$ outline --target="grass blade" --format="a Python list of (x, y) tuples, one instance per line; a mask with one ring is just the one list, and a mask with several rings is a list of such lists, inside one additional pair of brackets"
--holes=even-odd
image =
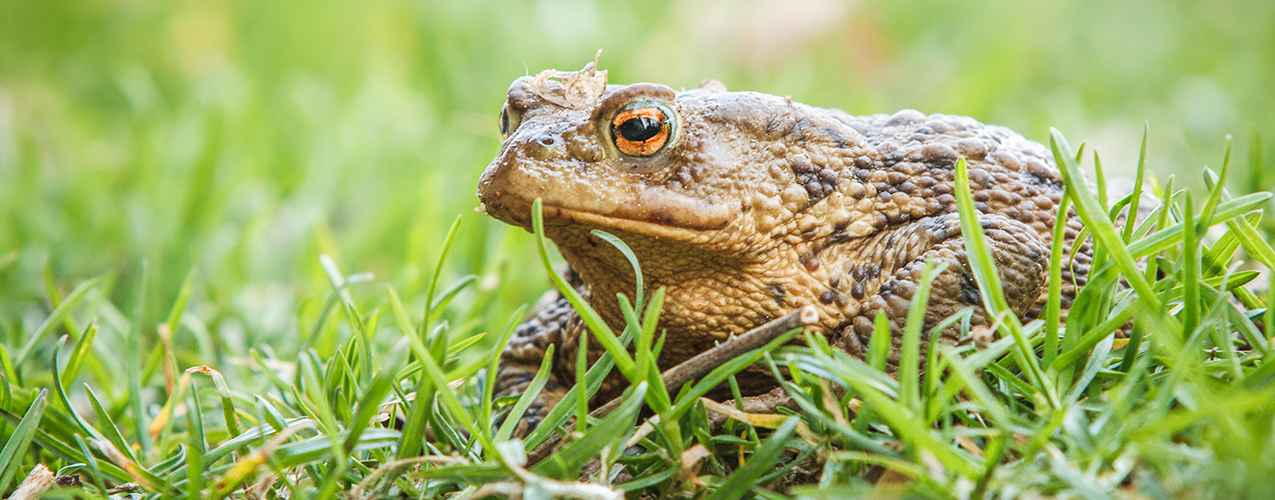
[(1014, 340), (1015, 350), (1014, 359), (1033, 382), (1034, 387), (1039, 388), (1052, 407), (1058, 407), (1058, 399), (1051, 382), (1045, 379), (1042, 369), (1031, 345), (1022, 333), (1022, 326), (1005, 299), (997, 270), (981, 226), (971, 193), (966, 162), (963, 158), (957, 161), (955, 168), (955, 192), (968, 262), (979, 286), (983, 304), (990, 317), (999, 319), (1003, 333), (1009, 333)]
[(42, 419), (46, 404), (47, 389), (41, 389), (4, 446), (0, 451), (0, 491), (7, 491), (12, 480), (22, 466), (22, 459), (33, 438), (37, 431), (37, 426)]
[[(55, 388), (60, 400), (73, 420), (84, 433), (96, 439), (103, 439), (104, 437), (94, 428), (87, 424), (75, 409), (70, 400), (64, 386), (58, 373), (58, 353), (68, 337), (63, 336), (59, 341), (55, 348), (51, 366), (53, 374)], [(94, 330), (91, 324), (88, 330)], [(82, 339), (89, 335), (85, 335)]]
[(643, 276), (640, 264), (636, 256), (633, 252), (630, 247), (617, 237), (611, 234), (601, 230), (595, 230), (590, 233), (607, 242), (619, 250), (630, 264), (634, 272), (635, 282), (635, 292), (633, 306), (634, 310), (639, 310), (643, 309), (644, 299), (644, 289)]
[(914, 293), (907, 317), (901, 351), (898, 376), (899, 380), (900, 404), (918, 414), (921, 413), (919, 378), (919, 351), (921, 343), (921, 334), (933, 279), (947, 268), (947, 264), (943, 263), (936, 267), (928, 259), (924, 265), (921, 278)]
[(169, 332), (176, 333), (180, 324), (181, 317), (185, 310), (192, 290), (194, 280), (197, 274), (198, 268), (192, 268), (189, 272), (184, 280), (177, 297), (165, 323)]
[(533, 203), (532, 209), (533, 229), (542, 263), (555, 286), (579, 314), (601, 345), (612, 357), (617, 367), (630, 380), (640, 379), (643, 375), (635, 372), (635, 362), (617, 338), (609, 326), (594, 309), (586, 303), (576, 290), (567, 284), (553, 269), (549, 259), (547, 245), (544, 234), (541, 200), (537, 199)]
[(371, 383), (364, 391), (353, 417), (349, 422), (349, 432), (343, 446), (347, 454), (354, 450), (372, 418), (377, 412), (382, 401), (389, 392), (392, 385), (396, 379), (399, 370), (406, 359), (409, 351), (409, 341), (406, 336), (397, 342), (383, 361)]
[[(1223, 196), (1225, 182), (1228, 174), (1233, 142), (1231, 136), (1228, 134), (1225, 138), (1225, 150), (1222, 169), (1210, 190), (1210, 194), (1198, 219), (1198, 223), (1197, 232), (1203, 233), (1208, 227), (1212, 225), (1212, 218), (1215, 211)], [(1206, 181), (1211, 180), (1211, 171), (1205, 167), (1204, 174)]]
[(731, 475), (715, 490), (708, 496), (706, 500), (735, 500), (744, 496), (755, 485), (758, 478), (771, 471), (779, 455), (787, 446), (787, 441), (791, 438), (801, 418), (791, 417), (783, 422), (763, 443), (749, 458), (745, 465), (737, 470)]
[(101, 433), (105, 435), (107, 441), (126, 454), (128, 459), (135, 463), (139, 461), (138, 460), (132, 449), (124, 439), (120, 432), (118, 427), (110, 417), (109, 413), (106, 412), (96, 396), (87, 384), (85, 386), (86, 393), (93, 408), (99, 423), (104, 424)]
[(13, 360), (13, 365), (17, 366), (23, 363), (37, 344), (47, 335), (56, 329), (59, 324), (82, 302), (88, 292), (100, 284), (104, 278), (100, 276), (88, 280), (80, 284), (69, 294), (62, 301), (36, 330), (31, 335)]
[[(131, 366), (139, 366), (142, 352), (142, 325), (144, 318), (147, 289), (149, 262), (143, 259), (138, 276), (137, 292), (135, 298), (135, 306), (131, 323), (124, 349), (126, 362)], [(126, 375), (134, 435), (137, 440), (143, 455), (151, 450), (150, 436), (147, 431), (149, 420), (145, 410), (142, 398), (142, 382), (140, 373), (136, 370), (128, 369)], [(155, 354), (159, 354), (162, 350), (157, 349)]]
[(642, 381), (633, 386), (631, 391), (618, 408), (595, 426), (592, 431), (568, 445), (562, 450), (550, 456), (531, 468), (532, 472), (549, 477), (564, 479), (574, 479), (578, 474), (579, 467), (596, 456), (604, 447), (618, 445), (623, 437), (632, 431), (633, 424), (644, 401), (649, 387), (646, 382)]
[(1091, 192), (1086, 188), (1077, 163), (1070, 153), (1070, 147), (1059, 131), (1051, 128), (1051, 146), (1055, 159), (1064, 179), (1067, 191), (1072, 196), (1078, 215), (1115, 261), (1122, 273), (1138, 293), (1140, 299), (1148, 302), (1148, 310), (1159, 310), (1161, 305), (1150, 286), (1143, 278), (1128, 250), (1123, 246), (1123, 241), (1116, 232), (1110, 220), (1105, 215), (1106, 211)]
[(1126, 244), (1130, 242), (1137, 220), (1139, 213), (1140, 203), (1144, 187), (1147, 146), (1149, 131), (1149, 121), (1144, 121), (1144, 131), (1139, 152), (1139, 157), (1133, 185), (1133, 190), (1130, 196), (1129, 208), (1124, 230), (1123, 239)]
[(97, 321), (92, 321), (81, 334), (78, 339), (62, 375), (59, 379), (63, 386), (70, 385), (78, 375), (80, 369), (86, 360), (90, 359), (89, 354), (98, 329)]
[(442, 267), (451, 248), (455, 240), (461, 221), (461, 216), (457, 215), (450, 227), (443, 241), (439, 256), (435, 264), (434, 272), (430, 279), (425, 298), (427, 308), (425, 312), (424, 318), (416, 334), (423, 341), (426, 332), (430, 330), (431, 326), (431, 320), (434, 316), (432, 308), (434, 304), (435, 291), (440, 277), (442, 273)]
[[(614, 366), (614, 360), (609, 353), (604, 353), (587, 372), (585, 378), (588, 385), (584, 387), (577, 385), (572, 387), (558, 404), (547, 414), (542, 422), (524, 441), (529, 449), (538, 446), (566, 421), (575, 407), (579, 398), (590, 398), (595, 394)], [(619, 340), (622, 344), (627, 345), (634, 334), (633, 330), (626, 330)]]
[(1058, 331), (1061, 320), (1061, 298), (1063, 247), (1067, 222), (1066, 214), (1069, 213), (1071, 200), (1068, 193), (1064, 191), (1057, 208), (1057, 215), (1052, 236), (1049, 269), (1048, 296), (1043, 314), (1044, 328), (1044, 343), (1042, 361), (1043, 366), (1051, 366), (1058, 353)]
[(526, 308), (523, 304), (511, 316), (493, 348), (488, 362), (484, 384), (480, 421), (486, 423), (492, 421), (494, 390), (497, 377), (497, 372), (500, 359), (518, 324), (519, 319), (523, 317)]
[(548, 378), (552, 371), (553, 354), (556, 344), (549, 344), (546, 351), (540, 367), (530, 384), (522, 393), (493, 438), (493, 442), (500, 442), (507, 441), (531, 404), (536, 399), (547, 382)]
[(1199, 272), (1197, 240), (1196, 236), (1197, 226), (1195, 222), (1191, 191), (1186, 191), (1184, 198), (1184, 206), (1183, 257), (1184, 265), (1182, 273), (1183, 289), (1182, 332), (1184, 337), (1191, 338), (1199, 322), (1200, 311)]

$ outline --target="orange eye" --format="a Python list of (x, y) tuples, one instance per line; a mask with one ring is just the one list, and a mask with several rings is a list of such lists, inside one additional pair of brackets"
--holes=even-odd
[(628, 105), (616, 114), (612, 121), (612, 136), (619, 151), (626, 155), (634, 157), (648, 157), (658, 152), (668, 143), (672, 133), (671, 114), (662, 106), (654, 103), (645, 102)]

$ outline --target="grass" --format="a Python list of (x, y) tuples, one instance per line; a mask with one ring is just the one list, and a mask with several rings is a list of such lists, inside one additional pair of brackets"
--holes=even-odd
[[(140, 495), (242, 495), (242, 487), (310, 496), (414, 491), (427, 495), (478, 482), (561, 493), (570, 463), (519, 475), (517, 446), (502, 448), (496, 426), (481, 449), (466, 427), (513, 411), (517, 401), (494, 401), (476, 374), (549, 284), (532, 236), (472, 213), (476, 177), (498, 147), (497, 110), (510, 80), (546, 68), (577, 69), (599, 49), (613, 82), (656, 81), (689, 88), (705, 78), (862, 114), (909, 108), (970, 115), (1049, 143), (1048, 125), (1094, 141), (1110, 175), (1136, 178), (1153, 197), (1172, 193), (1175, 208), (1152, 215), (1157, 224), (1099, 233), (1106, 267), (1055, 334), (1054, 324), (1003, 325), (1002, 341), (983, 350), (919, 350), (907, 361), (928, 371), (896, 380), (881, 376), (887, 344), (875, 343), (864, 366), (812, 345), (750, 355), (791, 369), (805, 406), (801, 423), (757, 416), (707, 435), (695, 392), (659, 392), (637, 353), (630, 374), (647, 382), (645, 399), (679, 417), (649, 428), (647, 454), (623, 456), (610, 447), (634, 427), (595, 422), (585, 428), (607, 471), (624, 462), (641, 473), (627, 486), (677, 496), (746, 494), (733, 486), (821, 475), (825, 488), (786, 491), (813, 497), (852, 492), (942, 494), (961, 491), (1128, 492), (1262, 496), (1260, 478), (1271, 469), (1269, 383), (1275, 368), (1264, 361), (1275, 296), (1235, 286), (1269, 266), (1272, 217), (1260, 217), (1249, 194), (1272, 189), (1271, 161), (1258, 138), (1275, 130), (1273, 79), (1275, 3), (1064, 0), (1014, 2), (810, 2), (773, 12), (770, 2), (501, 2), (334, 2), (330, 1), (86, 2), (0, 0), (0, 350), (0, 478), (3, 497), (38, 463), (82, 473), (87, 495), (135, 482)], [(830, 386), (855, 383), (856, 415), (829, 400), (822, 379)], [(633, 327), (615, 333), (619, 342), (658, 347), (659, 333)], [(1097, 221), (1125, 202), (1071, 199)], [(1200, 165), (1222, 165), (1226, 133), (1238, 134), (1230, 167), (1200, 176)], [(658, 289), (631, 304), (640, 325)], [(873, 466), (887, 466), (889, 482), (863, 481)], [(1136, 316), (1128, 341), (1108, 334)], [(1141, 146), (1136, 137), (1145, 118), (1156, 125)], [(554, 419), (580, 418), (579, 405), (556, 412)], [(1156, 318), (1146, 296), (1171, 311)], [(823, 373), (808, 362), (834, 357)], [(1055, 276), (1068, 257), (1055, 252)], [(917, 417), (903, 422), (895, 406)]]
[[(1025, 495), (1096, 498), (1263, 498), (1275, 465), (1275, 376), (1270, 329), (1272, 293), (1243, 286), (1275, 265), (1269, 240), (1256, 227), (1270, 194), (1231, 195), (1223, 187), (1232, 168), (1228, 156), (1220, 172), (1204, 171), (1209, 190), (1198, 204), (1190, 191), (1161, 190), (1154, 181), (1137, 187), (1164, 202), (1132, 229), (1114, 223), (1135, 198), (1108, 201), (1086, 188), (1075, 189), (1081, 157), (1057, 131), (1050, 145), (1068, 183), (1067, 195), (1093, 238), (1096, 252), (1090, 281), (1078, 295), (1060, 332), (1039, 319), (1023, 324), (1006, 310), (991, 258), (976, 220), (962, 161), (957, 165), (957, 191), (967, 252), (990, 315), (998, 318), (1000, 339), (986, 346), (937, 344), (901, 352), (900, 367), (921, 367), (894, 378), (882, 372), (884, 345), (875, 343), (868, 360), (856, 359), (809, 334), (799, 348), (774, 342), (749, 357), (790, 372), (783, 384), (801, 410), (773, 416), (743, 414), (714, 430), (700, 397), (710, 385), (664, 388), (653, 360), (663, 341), (654, 328), (663, 292), (639, 291), (637, 304), (624, 303), (630, 321), (618, 336), (577, 298), (573, 301), (608, 354), (579, 381), (592, 389), (613, 366), (632, 382), (616, 412), (587, 422), (550, 459), (529, 465), (528, 452), (547, 437), (548, 424), (525, 440), (513, 439), (502, 417), (520, 415), (549, 372), (546, 363), (526, 394), (494, 402), (489, 379), (483, 376), (523, 312), (511, 316), (493, 344), (464, 326), (439, 320), (454, 299), (478, 283), (470, 276), (447, 283), (439, 280), (460, 220), (447, 232), (421, 305), (403, 304), (398, 290), (361, 274), (346, 274), (326, 255), (320, 260), (328, 282), (321, 307), (300, 309), (297, 320), (311, 344), (295, 360), (279, 358), (267, 344), (222, 362), (205, 352), (175, 348), (174, 336), (202, 336), (198, 314), (188, 310), (199, 271), (190, 272), (158, 327), (160, 342), (148, 352), (137, 327), (145, 310), (124, 314), (98, 291), (105, 279), (86, 279), (63, 297), (52, 272), (45, 273), (51, 308), (25, 344), (0, 344), (3, 385), (0, 407), (5, 445), (0, 454), (0, 490), (11, 491), (38, 462), (84, 483), (52, 491), (54, 496), (95, 498), (128, 494), (167, 498), (391, 496), (469, 498), (508, 493), (532, 497), (615, 498), (625, 492), (663, 498), (841, 498), (848, 497), (1001, 498)], [(553, 424), (582, 414), (574, 392), (545, 419)], [(547, 246), (536, 231), (543, 263), (561, 291), (573, 293), (553, 272)], [(724, 364), (706, 378), (725, 381), (746, 362)], [(912, 313), (905, 332), (909, 339), (931, 334)], [(109, 355), (103, 333), (122, 341), (123, 361)], [(1056, 245), (1050, 259), (1053, 276), (1068, 259)], [(928, 269), (917, 294), (922, 308), (935, 269)], [(584, 467), (602, 472), (589, 483), (574, 482)], [(375, 287), (379, 297), (354, 300), (357, 287)], [(1117, 334), (1132, 319), (1129, 335)]]

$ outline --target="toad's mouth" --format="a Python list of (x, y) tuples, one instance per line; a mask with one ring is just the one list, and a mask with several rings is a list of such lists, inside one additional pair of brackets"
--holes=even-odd
[[(605, 213), (571, 203), (551, 199), (542, 199), (542, 213), (547, 227), (567, 225), (577, 225), (645, 235), (672, 240), (692, 240), (703, 236), (705, 232), (724, 229), (729, 225), (730, 211), (723, 205), (697, 204), (696, 208), (683, 204), (653, 203), (637, 203), (621, 205)], [(509, 192), (496, 192), (482, 202), (478, 209), (499, 220), (531, 230), (532, 226), (532, 201)]]

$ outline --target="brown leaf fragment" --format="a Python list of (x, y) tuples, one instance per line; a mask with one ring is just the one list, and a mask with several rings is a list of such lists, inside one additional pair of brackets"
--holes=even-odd
[(682, 453), (680, 457), (681, 467), (681, 476), (683, 480), (691, 482), (702, 488), (705, 484), (698, 475), (699, 468), (698, 464), (705, 458), (711, 455), (707, 448), (701, 444), (697, 444)]
[(599, 49), (594, 61), (585, 65), (580, 71), (572, 72), (552, 69), (543, 71), (536, 75), (528, 90), (539, 97), (553, 104), (572, 109), (589, 109), (595, 104), (605, 91), (607, 84), (607, 70), (597, 71), (597, 59), (601, 53)]
[(40, 498), (42, 494), (48, 490), (53, 486), (55, 478), (53, 473), (43, 464), (37, 464), (35, 468), (28, 474), (9, 498), (13, 500), (31, 500)]
[(973, 439), (968, 436), (958, 435), (954, 439), (961, 448), (978, 457), (984, 457), (984, 452)]
[(912, 482), (912, 478), (900, 472), (886, 468), (878, 478), (875, 484), (878, 488), (896, 485), (908, 484)]

